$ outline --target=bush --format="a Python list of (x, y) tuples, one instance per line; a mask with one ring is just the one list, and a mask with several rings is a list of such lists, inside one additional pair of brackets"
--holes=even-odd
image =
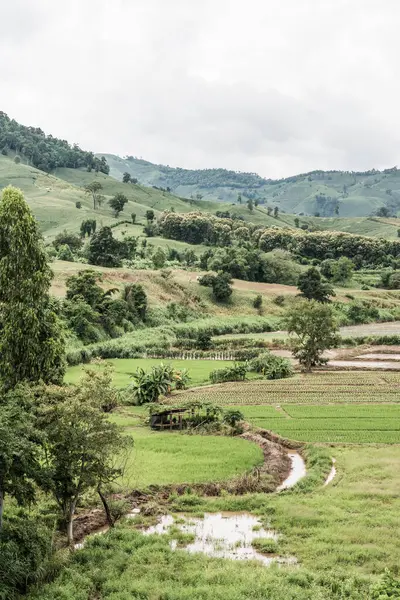
[(378, 308), (372, 306), (368, 306), (362, 303), (357, 303), (355, 302), (350, 304), (347, 308), (347, 316), (351, 324), (359, 324), (371, 322), (378, 321), (380, 317), (380, 314)]
[(223, 422), (233, 428), (236, 428), (239, 423), (244, 420), (244, 416), (243, 413), (236, 409), (227, 409), (229, 410), (224, 411), (223, 420)]
[(395, 600), (400, 598), (400, 580), (394, 578), (387, 569), (381, 580), (377, 584), (372, 585), (371, 590), (371, 600)]
[(274, 303), (278, 306), (283, 306), (285, 303), (285, 296), (281, 295), (277, 295), (273, 300)]
[(195, 342), (195, 347), (201, 350), (206, 350), (210, 349), (213, 345), (212, 342), (212, 338), (210, 333), (206, 331), (200, 331), (197, 335)]
[(67, 232), (65, 229), (63, 232), (59, 233), (56, 237), (53, 242), (53, 246), (58, 250), (62, 246), (68, 245), (71, 250), (78, 250), (83, 246), (83, 242), (80, 236)]
[(165, 365), (161, 363), (159, 366), (154, 366), (151, 370), (146, 372), (142, 368), (138, 368), (136, 372), (131, 375), (133, 382), (127, 390), (127, 395), (128, 403), (131, 399), (135, 405), (142, 405), (148, 403), (156, 403), (161, 395), (169, 395), (173, 389), (185, 390), (190, 379), (187, 369), (180, 370), (174, 369), (172, 365)]
[(244, 363), (235, 363), (232, 367), (228, 367), (221, 369), (215, 370), (211, 372), (209, 378), (212, 383), (220, 383), (232, 381), (245, 381), (248, 368), (247, 370), (247, 365)]
[(45, 574), (51, 560), (53, 549), (51, 530), (42, 522), (38, 519), (29, 518), (26, 513), (19, 511), (18, 513), (6, 519), (0, 535), (0, 598), (6, 600), (15, 600), (27, 591), (28, 585), (36, 582)]
[(212, 288), (214, 298), (219, 302), (226, 302), (230, 297), (232, 293), (231, 283), (232, 283), (231, 277), (228, 273), (220, 271), (217, 275), (206, 274), (198, 279), (200, 285)]
[(249, 362), (249, 370), (251, 370), (263, 374), (264, 378), (269, 380), (287, 378), (293, 376), (293, 369), (291, 363), (286, 359), (274, 355), (269, 352), (266, 352), (261, 354)]
[(71, 249), (68, 244), (66, 244), (59, 247), (57, 256), (59, 260), (74, 262), (74, 256)]
[(253, 307), (256, 309), (261, 309), (263, 303), (263, 299), (261, 294), (258, 294), (253, 300)]
[(81, 209), (82, 207), (82, 203), (81, 201), (77, 201), (75, 204), (75, 205), (77, 209)]

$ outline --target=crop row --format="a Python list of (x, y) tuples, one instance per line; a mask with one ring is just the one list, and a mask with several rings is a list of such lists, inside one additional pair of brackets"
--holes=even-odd
[(304, 404), (308, 405), (374, 403), (400, 402), (400, 394), (395, 394), (391, 392), (383, 393), (377, 393), (372, 390), (364, 394), (347, 394), (332, 392), (319, 393), (310, 392), (302, 394), (290, 393), (269, 393), (261, 389), (255, 390), (244, 386), (238, 385), (236, 390), (212, 389), (214, 390), (198, 390), (180, 396), (180, 401), (188, 400), (209, 401), (223, 405), (271, 405)]
[(259, 418), (250, 418), (250, 422), (259, 427), (271, 430), (279, 434), (283, 431), (287, 432), (304, 431), (328, 430), (333, 432), (346, 430), (363, 431), (367, 432), (372, 431), (400, 431), (400, 419), (356, 419), (352, 418), (348, 419), (281, 419)]
[(364, 444), (368, 443), (391, 444), (400, 443), (400, 431), (385, 431), (343, 430), (335, 430), (331, 429), (323, 430), (287, 430), (281, 429), (279, 432), (282, 437), (289, 438), (295, 440), (307, 442), (340, 443), (345, 443)]
[[(359, 419), (368, 418), (391, 418), (395, 417), (400, 419), (400, 404), (378, 405), (369, 405), (349, 405), (319, 406), (285, 405), (285, 411), (290, 417), (299, 418), (327, 418), (331, 419), (346, 418), (355, 418)], [(258, 407), (256, 416), (268, 417), (273, 415), (268, 411), (264, 416), (264, 409), (272, 407), (262, 407)], [(273, 416), (277, 417), (278, 413)], [(251, 407), (252, 409), (257, 407)]]

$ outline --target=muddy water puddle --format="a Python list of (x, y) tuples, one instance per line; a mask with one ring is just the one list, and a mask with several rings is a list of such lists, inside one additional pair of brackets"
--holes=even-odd
[(288, 489), (292, 487), (306, 475), (306, 466), (304, 460), (300, 454), (296, 452), (289, 452), (288, 455), (291, 461), (291, 469), (289, 475), (277, 489), (278, 492)]
[[(278, 540), (278, 534), (274, 531), (263, 527), (257, 517), (246, 513), (235, 514), (231, 513), (206, 513), (203, 518), (196, 518), (181, 516), (176, 520), (170, 515), (166, 515), (161, 518), (158, 524), (143, 531), (145, 535), (168, 533), (171, 526), (177, 527), (184, 533), (193, 534), (195, 540), (183, 548), (190, 553), (202, 553), (210, 557), (223, 558), (234, 560), (257, 560), (268, 566), (272, 563), (289, 564), (294, 565), (298, 561), (293, 557), (265, 556), (252, 547), (252, 542), (257, 539), (263, 539)], [(171, 540), (171, 549), (177, 548), (177, 541)]]

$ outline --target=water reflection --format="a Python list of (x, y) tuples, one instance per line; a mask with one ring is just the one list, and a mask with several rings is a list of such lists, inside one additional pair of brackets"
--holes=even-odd
[[(195, 538), (194, 542), (188, 544), (185, 548), (190, 553), (203, 553), (209, 556), (234, 560), (257, 560), (268, 566), (273, 562), (289, 564), (296, 564), (295, 557), (286, 558), (275, 556), (266, 556), (256, 551), (252, 546), (253, 541), (260, 538), (278, 541), (278, 535), (275, 531), (263, 528), (258, 518), (252, 515), (244, 513), (237, 514), (227, 513), (213, 513), (205, 514), (203, 518), (180, 517), (176, 522), (171, 515), (163, 516), (157, 524), (145, 530), (144, 535), (167, 533), (172, 524), (177, 527), (183, 532), (193, 534)], [(171, 542), (171, 546), (174, 550), (177, 545), (176, 540)]]

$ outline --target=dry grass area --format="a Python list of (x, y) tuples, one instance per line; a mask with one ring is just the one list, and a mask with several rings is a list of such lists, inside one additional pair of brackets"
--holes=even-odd
[(121, 289), (127, 283), (141, 283), (146, 291), (150, 306), (156, 306), (165, 305), (171, 302), (176, 302), (194, 310), (201, 316), (230, 316), (248, 315), (254, 316), (258, 314), (252, 303), (255, 295), (262, 293), (263, 297), (263, 315), (280, 316), (284, 311), (272, 301), (278, 294), (289, 294), (293, 296), (297, 289), (291, 286), (254, 283), (234, 280), (233, 293), (230, 303), (224, 304), (219, 304), (214, 301), (210, 289), (199, 285), (196, 278), (202, 273), (179, 270), (171, 271), (170, 277), (164, 278), (160, 270), (132, 270), (121, 268), (108, 268), (79, 263), (56, 260), (51, 264), (54, 275), (50, 293), (61, 298), (65, 296), (67, 278), (83, 270), (92, 269), (102, 274), (101, 286), (106, 290), (113, 288)]

